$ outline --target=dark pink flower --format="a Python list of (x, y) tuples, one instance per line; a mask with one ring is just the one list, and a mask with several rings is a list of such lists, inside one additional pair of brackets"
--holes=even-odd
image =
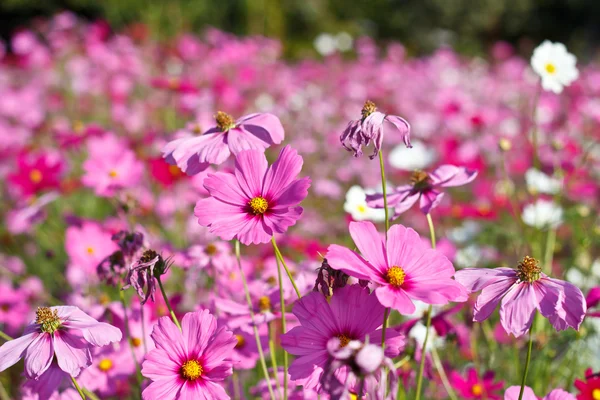
[(215, 116), (217, 126), (211, 128), (199, 136), (188, 135), (170, 142), (162, 149), (163, 156), (169, 164), (176, 165), (183, 171), (191, 176), (207, 168), (209, 164), (222, 164), (232, 152), (236, 157), (242, 150), (257, 150), (262, 152), (271, 145), (281, 143), (284, 137), (284, 129), (279, 120), (275, 115), (267, 113), (258, 113), (248, 115), (236, 120), (226, 113), (219, 111)]
[(268, 242), (275, 233), (283, 233), (299, 219), (303, 211), (302, 207), (297, 206), (306, 196), (310, 182), (309, 178), (295, 179), (302, 167), (303, 161), (296, 151), (286, 145), (273, 165), (269, 167), (264, 152), (253, 150), (241, 151), (236, 158), (234, 174), (220, 172), (209, 175), (204, 181), (204, 185), (211, 197), (197, 201), (194, 211), (200, 225), (207, 226), (211, 232), (225, 240), (237, 239), (243, 244), (256, 244)]
[[(394, 219), (406, 211), (420, 199), (420, 208), (423, 213), (427, 214), (433, 209), (438, 206), (442, 199), (444, 194), (439, 189), (448, 187), (461, 186), (473, 181), (477, 175), (477, 171), (469, 170), (465, 168), (451, 165), (441, 165), (430, 174), (420, 170), (414, 171), (411, 178), (411, 184), (399, 186), (388, 194), (388, 206), (395, 208)], [(383, 194), (374, 194), (372, 195), (367, 195), (367, 203), (369, 207), (378, 208), (384, 208)]]
[(480, 322), (488, 318), (502, 299), (502, 304), (500, 308), (500, 322), (507, 333), (511, 333), (516, 337), (523, 335), (530, 329), (536, 309), (549, 320), (556, 330), (560, 331), (571, 327), (577, 331), (584, 318), (586, 311), (586, 305), (584, 297), (579, 288), (567, 282), (561, 280), (550, 278), (542, 272), (537, 260), (527, 256), (518, 264), (517, 269), (503, 268), (488, 269), (484, 268), (469, 268), (461, 270), (456, 273), (456, 280), (461, 283), (471, 292), (481, 291), (474, 308), (474, 321)]
[(32, 153), (22, 153), (18, 156), (17, 163), (18, 170), (8, 175), (7, 179), (13, 185), (17, 187), (22, 195), (26, 197), (36, 194), (42, 190), (58, 188), (60, 184), (60, 175), (63, 169), (63, 165), (59, 158), (53, 156), (47, 153), (36, 154)]
[(497, 393), (504, 385), (503, 381), (494, 382), (494, 372), (489, 372), (485, 374), (480, 378), (475, 368), (469, 368), (467, 372), (467, 377), (463, 378), (460, 374), (454, 371), (450, 376), (451, 383), (458, 393), (461, 399), (478, 399), (501, 400), (501, 396)]

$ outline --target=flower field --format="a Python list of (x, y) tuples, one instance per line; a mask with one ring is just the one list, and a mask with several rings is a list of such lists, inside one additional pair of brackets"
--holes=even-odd
[(0, 399), (272, 399), (413, 399), (600, 400), (600, 64), (578, 62), (563, 44), (544, 41), (525, 59), (505, 42), (496, 43), (485, 58), (465, 58), (446, 46), (422, 58), (413, 56), (399, 43), (380, 44), (367, 37), (344, 37), (344, 52), (331, 45), (319, 58), (285, 59), (281, 42), (263, 37), (239, 37), (214, 29), (158, 42), (139, 30), (113, 31), (107, 23), (81, 20), (65, 11), (14, 33), (9, 43), (0, 46)]

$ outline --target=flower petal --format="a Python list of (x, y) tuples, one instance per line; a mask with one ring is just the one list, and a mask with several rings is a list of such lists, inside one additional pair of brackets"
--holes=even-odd
[(142, 395), (142, 400), (174, 400), (179, 399), (179, 393), (183, 385), (183, 381), (179, 379), (161, 379), (153, 382), (147, 387), (143, 390)]
[(188, 313), (184, 316), (181, 323), (183, 335), (187, 345), (187, 353), (188, 357), (197, 357), (201, 355), (205, 349), (210, 339), (217, 327), (216, 319), (212, 316), (208, 310), (198, 311), (199, 312)]
[(40, 332), (33, 332), (6, 342), (0, 348), (0, 372), (5, 370), (18, 362), (21, 358), (25, 356), (25, 353), (29, 345), (36, 339)]
[(169, 316), (165, 316), (158, 319), (158, 321), (154, 326), (151, 336), (157, 347), (163, 349), (170, 355), (173, 360), (187, 360), (187, 347), (182, 334), (178, 327), (174, 324)]
[[(510, 386), (505, 392), (504, 396), (504, 400), (518, 400), (520, 392), (520, 386)], [(523, 395), (522, 400), (537, 400), (535, 394), (531, 388), (527, 386), (525, 386)]]
[(358, 279), (369, 280), (375, 280), (381, 283), (386, 283), (382, 277), (382, 273), (380, 270), (364, 260), (361, 256), (347, 248), (337, 245), (330, 245), (328, 248), (326, 257), (330, 266), (334, 269), (344, 271), (345, 273)]
[(278, 144), (283, 141), (285, 134), (284, 129), (278, 117), (270, 113), (254, 113), (246, 116), (240, 119), (237, 124), (263, 141), (269, 143)]
[(492, 283), (486, 286), (478, 297), (474, 306), (473, 321), (481, 322), (488, 318), (496, 308), (502, 298), (515, 283), (515, 279), (510, 277), (505, 277), (496, 280)]
[(425, 191), (421, 193), (420, 202), (420, 206), (419, 204), (420, 209), (424, 214), (428, 214), (433, 209), (437, 207), (441, 201), (444, 195), (445, 194), (432, 189)]
[(247, 201), (255, 197), (262, 196), (263, 181), (268, 167), (268, 163), (264, 153), (256, 150), (245, 150), (237, 154), (235, 161), (235, 176), (237, 181), (237, 185), (241, 188), (246, 196), (246, 201)]
[(177, 379), (180, 375), (181, 364), (172, 358), (172, 355), (160, 348), (155, 348), (147, 353), (142, 364), (142, 370), (141, 372), (143, 376), (152, 380), (169, 379)]
[(536, 309), (538, 305), (534, 289), (531, 284), (525, 283), (522, 283), (512, 286), (503, 299), (500, 309), (500, 321), (505, 331), (512, 334), (516, 337), (520, 337), (530, 329)]
[(25, 374), (30, 379), (37, 379), (50, 367), (54, 354), (54, 350), (51, 335), (46, 333), (40, 333), (34, 340), (27, 349), (25, 355)]
[(463, 167), (459, 167), (452, 165), (441, 165), (433, 171), (430, 175), (433, 185), (444, 187), (451, 187), (464, 185), (474, 180), (478, 173), (476, 170), (469, 170)]
[(54, 349), (59, 367), (68, 374), (74, 377), (78, 376), (81, 370), (91, 365), (92, 359), (87, 343), (81, 338), (74, 335), (66, 331), (61, 331), (59, 330), (54, 333)]
[(364, 258), (370, 263), (379, 271), (383, 274), (389, 267), (386, 252), (385, 244), (382, 237), (373, 223), (368, 221), (362, 221), (360, 222), (351, 222), (349, 226), (349, 232), (354, 242)]
[(497, 268), (493, 269), (483, 268), (466, 268), (455, 272), (455, 279), (471, 292), (477, 292), (497, 281), (505, 278), (503, 277), (509, 277), (516, 281), (517, 279), (515, 270), (507, 268)]
[(289, 146), (285, 146), (281, 151), (276, 161), (268, 169), (265, 176), (262, 193), (267, 200), (278, 198), (295, 179), (302, 169), (303, 160), (296, 150)]
[(406, 315), (412, 314), (415, 312), (416, 308), (413, 302), (403, 290), (394, 288), (388, 285), (384, 285), (376, 289), (375, 292), (380, 303), (385, 307), (393, 308), (401, 314)]

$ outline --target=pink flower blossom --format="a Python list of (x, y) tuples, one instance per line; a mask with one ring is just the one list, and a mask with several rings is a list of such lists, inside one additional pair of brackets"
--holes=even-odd
[(236, 157), (242, 150), (252, 150), (263, 151), (271, 145), (281, 143), (284, 137), (284, 129), (276, 115), (265, 113), (251, 114), (236, 120), (226, 113), (220, 111), (215, 115), (216, 125), (199, 136), (194, 136), (190, 133), (167, 144), (163, 149), (163, 156), (169, 164), (178, 166), (183, 171), (191, 176), (207, 168), (209, 164), (222, 164), (232, 152)]
[(331, 267), (337, 270), (341, 270), (355, 278), (372, 281), (378, 285), (375, 292), (381, 304), (385, 307), (390, 307), (397, 310), (402, 314), (411, 314), (415, 312), (415, 306), (411, 299), (419, 300), (428, 304), (444, 305), (451, 301), (466, 301), (467, 293), (464, 287), (451, 278), (455, 272), (453, 265), (443, 254), (425, 245), (417, 233), (413, 229), (398, 225), (392, 226), (388, 232), (387, 242), (383, 241), (374, 224), (362, 221), (350, 223), (350, 234), (362, 256), (357, 253), (339, 245), (330, 245), (326, 257)]
[[(281, 337), (281, 345), (289, 353), (297, 356), (290, 366), (289, 371), (291, 378), (308, 389), (315, 388), (319, 382), (329, 359), (328, 342), (335, 338), (339, 339), (341, 347), (345, 347), (352, 340), (364, 342), (368, 339), (370, 344), (381, 344), (381, 327), (385, 310), (374, 294), (369, 294), (369, 290), (358, 285), (353, 285), (338, 289), (328, 302), (325, 296), (318, 292), (312, 292), (298, 300), (294, 306), (293, 313), (299, 320), (300, 326), (295, 327)], [(404, 344), (404, 336), (389, 328), (386, 332), (386, 357), (396, 357)]]
[(486, 373), (480, 378), (475, 368), (469, 368), (467, 372), (467, 378), (464, 378), (454, 370), (450, 376), (451, 385), (456, 389), (461, 399), (478, 399), (501, 400), (500, 394), (496, 393), (504, 387), (504, 381), (494, 382), (494, 373), (490, 371), (491, 372)]
[[(576, 397), (562, 389), (554, 389), (544, 397), (543, 396), (542, 400), (576, 400)], [(505, 392), (504, 396), (504, 400), (518, 400), (520, 392), (520, 386), (510, 386)], [(530, 387), (525, 386), (523, 394), (522, 400), (538, 400), (538, 398)]]
[[(388, 206), (395, 208), (394, 219), (411, 207), (419, 200), (421, 210), (425, 215), (438, 206), (442, 199), (444, 194), (438, 189), (448, 187), (461, 186), (473, 181), (477, 175), (477, 171), (469, 170), (465, 168), (451, 165), (441, 165), (430, 174), (420, 170), (414, 171), (411, 178), (411, 184), (399, 186), (388, 194)], [(384, 208), (383, 194), (375, 194), (373, 195), (367, 195), (367, 203), (369, 207), (378, 208)]]
[(36, 320), (26, 327), (23, 336), (5, 343), (0, 349), (0, 371), (3, 371), (18, 362), (23, 357), (25, 361), (25, 376), (30, 379), (38, 379), (50, 366), (52, 361), (55, 356), (60, 369), (74, 377), (79, 375), (81, 370), (91, 365), (92, 359), (90, 351), (91, 346), (104, 346), (112, 342), (117, 342), (121, 340), (122, 335), (120, 330), (106, 323), (99, 322), (74, 306), (57, 306), (53, 307), (39, 307), (36, 312)]
[(232, 373), (232, 364), (229, 360), (234, 348), (238, 342), (234, 335), (224, 327), (218, 328), (216, 320), (207, 310), (185, 314), (182, 320), (182, 331), (181, 332), (168, 316), (160, 318), (154, 328), (151, 336), (157, 348), (148, 353), (142, 366), (142, 374), (153, 381), (143, 392), (142, 396), (144, 400), (152, 400), (159, 399), (163, 400), (176, 399), (182, 400), (203, 399), (213, 400), (229, 399), (228, 395), (218, 382), (223, 380)]
[(275, 233), (283, 233), (299, 219), (303, 211), (302, 207), (297, 206), (306, 196), (310, 182), (309, 178), (295, 179), (302, 167), (303, 161), (296, 151), (287, 145), (280, 153), (278, 159), (269, 167), (264, 153), (256, 150), (242, 151), (236, 156), (235, 174), (220, 172), (208, 175), (203, 184), (212, 197), (197, 201), (194, 211), (200, 225), (209, 227), (210, 232), (226, 240), (237, 239), (244, 244), (256, 244), (268, 242)]
[(43, 190), (59, 188), (60, 182), (60, 175), (64, 166), (57, 154), (43, 153), (38, 154), (30, 153), (22, 153), (18, 156), (17, 163), (18, 170), (8, 175), (8, 181), (18, 189), (20, 195), (27, 197), (34, 195)]
[(536, 309), (549, 320), (556, 330), (561, 331), (571, 327), (577, 331), (584, 318), (586, 311), (586, 303), (583, 295), (579, 288), (567, 282), (549, 277), (541, 271), (537, 260), (527, 256), (518, 264), (517, 269), (503, 268), (488, 269), (482, 268), (467, 268), (456, 273), (456, 279), (471, 292), (481, 291), (474, 308), (474, 321), (480, 322), (488, 318), (502, 300), (500, 311), (500, 321), (505, 331), (519, 337), (528, 331), (532, 323)]

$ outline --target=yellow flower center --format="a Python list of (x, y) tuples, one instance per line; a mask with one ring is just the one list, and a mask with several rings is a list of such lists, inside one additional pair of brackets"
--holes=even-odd
[(396, 287), (400, 287), (403, 285), (405, 278), (406, 274), (402, 268), (398, 266), (393, 266), (387, 271), (386, 276), (386, 278), (387, 282)]
[(256, 215), (260, 215), (264, 214), (267, 210), (269, 205), (266, 199), (260, 196), (259, 196), (252, 198), (248, 203), (251, 209), (252, 213)]
[(357, 394), (351, 393), (350, 394), (350, 400), (357, 400), (358, 398)]
[(198, 134), (202, 133), (202, 126), (201, 128), (200, 124), (194, 124), (191, 130), (192, 130), (193, 133)]
[(109, 176), (112, 178), (116, 178), (118, 175), (117, 171), (113, 170), (112, 169), (109, 173)]
[(42, 331), (43, 332), (52, 334), (61, 326), (61, 321), (57, 314), (57, 310), (53, 310), (48, 307), (38, 307), (36, 311), (36, 324), (39, 324)]
[(271, 303), (269, 297), (265, 296), (263, 296), (259, 298), (258, 304), (260, 311), (269, 311), (271, 308)]
[(232, 116), (224, 112), (220, 111), (218, 111), (216, 115), (214, 117), (217, 123), (218, 128), (223, 132), (225, 132), (233, 128), (235, 128), (235, 121)]
[(182, 366), (180, 371), (183, 378), (189, 380), (194, 380), (200, 377), (203, 371), (202, 367), (198, 361), (194, 360), (189, 360), (184, 362)]
[(483, 389), (481, 385), (479, 384), (475, 384), (474, 386), (473, 384), (472, 391), (471, 389), (473, 395), (478, 396), (479, 396), (483, 393)]
[(348, 344), (351, 340), (351, 338), (344, 334), (341, 334), (337, 336), (340, 341), (340, 347), (342, 347), (342, 348), (348, 345)]
[(594, 389), (592, 393), (593, 400), (600, 400), (600, 389)]
[(243, 336), (239, 334), (236, 334), (237, 343), (235, 347), (236, 348), (243, 348), (245, 345), (245, 340)]
[(32, 182), (37, 184), (38, 183), (42, 181), (43, 176), (40, 170), (36, 169), (32, 169), (34, 170), (31, 170), (29, 175), (30, 179)]
[(105, 358), (106, 359), (102, 359), (99, 364), (98, 367), (101, 371), (106, 372), (113, 368), (113, 363), (111, 359)]
[(554, 64), (550, 63), (547, 63), (545, 67), (546, 71), (550, 74), (554, 74), (556, 72), (556, 68)]
[(140, 338), (136, 337), (132, 337), (130, 341), (133, 347), (137, 348), (138, 347), (142, 344), (142, 340)]
[(181, 175), (181, 171), (178, 166), (174, 165), (170, 165), (168, 169), (170, 174), (175, 177), (179, 176)]
[(208, 244), (205, 249), (206, 254), (211, 255), (215, 255), (218, 251), (218, 250), (215, 244), (211, 243), (212, 244)]
[(83, 133), (85, 126), (83, 122), (79, 120), (76, 120), (73, 124), (73, 129), (74, 133), (79, 134)]
[(362, 205), (359, 205), (357, 208), (360, 213), (365, 213), (367, 209), (366, 206)]
[(539, 262), (535, 259), (526, 255), (517, 267), (517, 277), (520, 281), (525, 282), (525, 281), (531, 283), (540, 279), (540, 274), (542, 270), (539, 266)]
[(425, 188), (430, 185), (429, 184), (430, 179), (429, 174), (421, 170), (415, 170), (412, 174), (410, 180), (411, 183), (414, 187), (419, 188)]
[(369, 100), (365, 101), (365, 102), (361, 111), (362, 118), (364, 119), (368, 117), (370, 115), (377, 110), (375, 103)]

